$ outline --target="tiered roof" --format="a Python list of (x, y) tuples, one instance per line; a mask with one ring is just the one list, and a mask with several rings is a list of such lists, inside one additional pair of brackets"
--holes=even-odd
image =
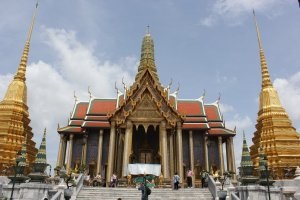
[[(174, 103), (178, 104), (177, 105), (177, 112), (183, 116), (183, 129), (198, 129), (207, 130), (208, 134), (215, 135), (235, 135), (235, 132), (226, 128), (221, 113), (218, 102), (210, 104), (205, 104), (203, 98), (195, 99), (180, 99), (176, 100), (170, 96), (169, 100), (174, 102), (170, 105), (174, 107)], [(86, 128), (110, 128), (110, 123), (109, 118), (117, 109), (117, 99), (111, 99), (91, 98), (89, 102), (76, 102), (69, 122), (68, 126), (59, 129), (58, 132), (61, 133), (84, 133)], [(125, 98), (122, 96), (118, 98)]]

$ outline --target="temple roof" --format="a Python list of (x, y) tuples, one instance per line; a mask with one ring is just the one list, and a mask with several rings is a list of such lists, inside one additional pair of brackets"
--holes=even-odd
[[(235, 135), (235, 132), (226, 128), (221, 113), (218, 103), (205, 104), (203, 99), (179, 99), (173, 98), (172, 101), (177, 104), (177, 111), (184, 116), (182, 128), (185, 129), (198, 129), (207, 130), (208, 134), (213, 135)], [(110, 128), (110, 123), (109, 119), (110, 113), (114, 113), (118, 108), (116, 107), (117, 99), (109, 98), (99, 99), (101, 98), (91, 98), (90, 102), (76, 102), (68, 126), (59, 129), (58, 132), (63, 133), (61, 132), (69, 133), (73, 132), (78, 133), (82, 132), (83, 133), (86, 128)], [(124, 99), (118, 99), (120, 100), (124, 101)], [(121, 97), (124, 98), (124, 95)]]

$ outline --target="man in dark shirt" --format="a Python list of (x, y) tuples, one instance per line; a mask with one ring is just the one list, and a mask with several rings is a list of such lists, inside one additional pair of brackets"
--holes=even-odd
[(138, 190), (141, 190), (142, 196), (141, 195), (141, 200), (148, 200), (148, 196), (146, 187), (148, 187), (143, 183), (141, 183), (140, 188), (139, 186)]

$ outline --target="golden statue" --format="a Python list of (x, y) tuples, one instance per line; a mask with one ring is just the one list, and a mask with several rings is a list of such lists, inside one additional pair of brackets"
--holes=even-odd
[(131, 186), (131, 185), (132, 181), (131, 183), (132, 179), (132, 175), (129, 173), (127, 176), (127, 185), (130, 186)]
[(164, 177), (162, 173), (161, 174), (159, 177), (159, 185), (160, 187), (163, 186), (163, 181)]

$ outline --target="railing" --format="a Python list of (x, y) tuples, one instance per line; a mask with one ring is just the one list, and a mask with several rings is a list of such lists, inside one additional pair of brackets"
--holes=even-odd
[(235, 193), (231, 193), (231, 200), (240, 200), (240, 199)]
[(76, 185), (73, 189), (72, 199), (76, 199), (77, 194), (78, 194), (81, 189), (83, 185), (83, 181), (84, 177), (82, 173), (81, 173), (75, 181), (75, 185)]
[(216, 184), (212, 176), (208, 176), (208, 188), (212, 195), (215, 200), (218, 196), (217, 193), (217, 189)]
[(60, 200), (62, 198), (61, 194), (62, 196), (62, 191), (57, 191), (56, 194), (49, 200)]

